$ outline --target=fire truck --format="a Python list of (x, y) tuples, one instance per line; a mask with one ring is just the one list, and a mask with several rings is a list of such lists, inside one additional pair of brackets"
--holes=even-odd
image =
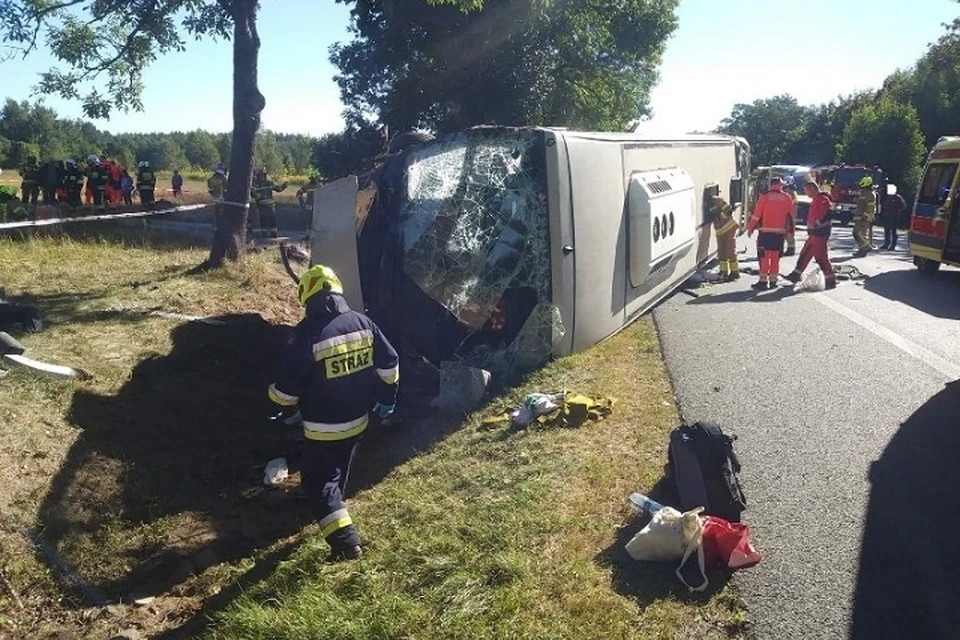
[(886, 194), (886, 176), (880, 167), (876, 166), (839, 164), (819, 166), (812, 169), (812, 174), (822, 190), (828, 192), (834, 203), (834, 219), (842, 225), (846, 225), (850, 223), (854, 215), (859, 194), (859, 184), (861, 179), (866, 176), (872, 177), (878, 194)]

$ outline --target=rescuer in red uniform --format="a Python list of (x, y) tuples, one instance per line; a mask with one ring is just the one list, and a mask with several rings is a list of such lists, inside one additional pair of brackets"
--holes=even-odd
[(826, 289), (832, 289), (836, 287), (836, 276), (828, 256), (828, 243), (831, 231), (833, 203), (828, 195), (822, 192), (814, 181), (810, 180), (804, 184), (804, 190), (807, 196), (811, 198), (811, 202), (807, 218), (807, 229), (808, 237), (801, 251), (795, 270), (787, 276), (790, 281), (796, 283), (802, 279), (803, 272), (812, 259), (816, 261), (825, 277)]
[(747, 227), (748, 237), (751, 237), (754, 230), (759, 229), (757, 244), (761, 254), (760, 260), (759, 281), (750, 286), (755, 289), (771, 289), (776, 287), (779, 274), (779, 264), (784, 245), (784, 240), (795, 216), (795, 206), (791, 197), (783, 191), (783, 181), (775, 176), (771, 178), (769, 190), (759, 197)]

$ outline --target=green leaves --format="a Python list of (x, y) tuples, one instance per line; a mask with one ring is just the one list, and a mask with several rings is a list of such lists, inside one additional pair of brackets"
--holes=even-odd
[(526, 125), (557, 125), (593, 129), (623, 129), (646, 113), (649, 92), (657, 78), (656, 69), (667, 37), (676, 28), (676, 0), (565, 0), (561, 2), (543, 2), (539, 0), (489, 0), (482, 5), (469, 1), (426, 8), (421, 0), (359, 0), (352, 14), (353, 41), (333, 47), (330, 59), (341, 69), (337, 79), (350, 121), (368, 121), (377, 117), (396, 131), (418, 126), (443, 132), (479, 124)]
[(232, 24), (228, 0), (0, 0), (0, 43), (25, 56), (38, 46), (45, 45), (64, 66), (53, 68), (41, 75), (37, 88), (38, 92), (82, 101), (85, 115), (105, 119), (114, 109), (137, 110), (142, 109), (143, 70), (161, 54), (184, 50), (185, 44), (180, 34), (181, 27), (194, 36), (230, 37)]
[(751, 156), (755, 165), (763, 165), (792, 162), (798, 159), (791, 157), (798, 143), (805, 134), (808, 123), (811, 119), (811, 110), (798, 104), (795, 98), (789, 95), (780, 95), (772, 98), (757, 100), (751, 104), (736, 104), (730, 116), (722, 121), (719, 131), (732, 135), (744, 136), (751, 145)]
[(881, 97), (874, 103), (864, 105), (853, 113), (844, 131), (842, 140), (837, 149), (839, 157), (851, 163), (878, 164), (887, 172), (888, 176), (904, 190), (913, 189), (918, 181), (925, 150), (916, 108), (895, 101), (888, 97)]

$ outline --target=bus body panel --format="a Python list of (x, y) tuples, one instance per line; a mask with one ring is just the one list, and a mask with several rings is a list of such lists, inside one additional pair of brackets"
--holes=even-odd
[[(617, 332), (674, 290), (716, 254), (716, 243), (704, 193), (710, 186), (726, 199), (730, 199), (731, 180), (739, 178), (745, 192), (749, 154), (745, 142), (722, 136), (688, 136), (666, 139), (630, 134), (597, 134), (574, 132), (557, 132), (564, 140), (569, 166), (573, 228), (573, 253), (559, 258), (573, 264), (574, 328), (572, 342), (562, 343), (575, 353)], [(628, 199), (632, 176), (642, 172), (672, 169), (684, 172), (694, 180), (695, 230), (691, 249), (667, 258), (640, 283), (630, 282), (631, 259), (635, 259), (636, 249), (630, 247), (630, 212)], [(747, 208), (738, 202), (737, 215), (743, 217)], [(554, 300), (561, 309), (571, 306), (566, 300)], [(562, 355), (566, 352), (558, 347), (555, 354)]]

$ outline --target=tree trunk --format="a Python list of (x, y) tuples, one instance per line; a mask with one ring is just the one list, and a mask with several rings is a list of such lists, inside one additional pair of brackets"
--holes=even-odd
[(219, 267), (225, 259), (235, 261), (241, 257), (244, 249), (248, 207), (241, 204), (248, 202), (252, 171), (252, 160), (257, 132), (260, 125), (260, 115), (265, 105), (265, 100), (258, 88), (258, 56), (260, 41), (256, 28), (257, 0), (233, 0), (232, 7), (234, 26), (233, 49), (234, 53), (233, 106), (234, 125), (228, 178), (223, 209), (217, 225), (207, 267)]

